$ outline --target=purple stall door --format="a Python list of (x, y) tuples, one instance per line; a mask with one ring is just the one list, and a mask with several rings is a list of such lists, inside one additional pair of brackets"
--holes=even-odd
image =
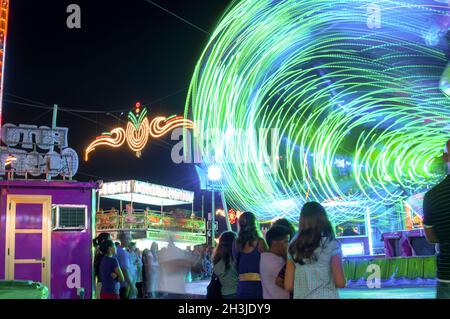
[(7, 235), (6, 248), (7, 252), (6, 267), (6, 280), (30, 280), (40, 282), (50, 288), (50, 238), (51, 216), (51, 196), (19, 195), (9, 195), (8, 200), (7, 227)]

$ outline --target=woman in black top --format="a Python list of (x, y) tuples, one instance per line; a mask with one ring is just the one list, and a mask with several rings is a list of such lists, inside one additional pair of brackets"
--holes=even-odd
[(100, 245), (105, 241), (107, 240), (111, 240), (111, 235), (108, 233), (100, 233), (93, 241), (93, 245), (96, 250), (95, 249), (94, 264), (94, 274), (97, 281), (96, 288), (97, 297), (98, 296), (100, 296), (101, 287), (100, 270), (100, 266), (102, 259), (104, 255), (102, 253), (100, 249)]

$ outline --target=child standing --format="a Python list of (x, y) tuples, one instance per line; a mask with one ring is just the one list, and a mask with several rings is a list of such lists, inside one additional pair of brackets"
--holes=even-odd
[(339, 243), (335, 238), (333, 229), (323, 206), (316, 202), (308, 202), (303, 207), (301, 211), (298, 236), (290, 243), (285, 279), (285, 289), (294, 293), (294, 299), (338, 299), (339, 295), (337, 289), (345, 287), (346, 281), (343, 271), (342, 262), (342, 255)]
[(263, 299), (290, 299), (289, 291), (284, 290), (284, 282), (278, 283), (282, 280), (279, 276), (280, 271), (285, 267), (286, 261), (286, 256), (291, 232), (289, 228), (282, 226), (272, 226), (266, 234), (266, 240), (269, 247), (269, 251), (261, 254), (260, 265), (261, 280), (263, 289)]

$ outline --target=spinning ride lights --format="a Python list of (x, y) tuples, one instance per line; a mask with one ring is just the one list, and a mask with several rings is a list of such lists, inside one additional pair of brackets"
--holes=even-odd
[[(346, 220), (362, 218), (366, 208), (370, 208), (372, 218), (386, 216), (389, 207), (439, 181), (442, 175), (440, 159), (450, 123), (450, 101), (439, 88), (439, 81), (447, 63), (447, 44), (445, 40), (431, 44), (427, 40), (437, 24), (450, 21), (448, 5), (428, 0), (388, 1), (358, 0), (240, 0), (232, 4), (213, 33), (195, 69), (184, 113), (195, 121), (198, 141), (209, 140), (209, 148), (204, 148), (203, 157), (206, 163), (220, 165), (226, 197), (234, 207), (254, 212), (267, 221), (280, 214), (297, 220), (302, 203), (313, 200), (325, 203), (331, 219), (338, 224)], [(267, 140), (271, 143), (277, 166), (273, 170), (260, 158), (260, 148), (266, 148)], [(232, 134), (240, 130), (258, 133)], [(219, 132), (215, 139), (210, 137), (213, 130)], [(380, 23), (371, 23), (375, 17)]]

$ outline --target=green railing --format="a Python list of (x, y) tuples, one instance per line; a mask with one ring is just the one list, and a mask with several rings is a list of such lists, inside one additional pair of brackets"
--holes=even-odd
[(98, 212), (96, 215), (96, 227), (97, 231), (120, 230), (136, 230), (167, 231), (191, 233), (197, 235), (206, 236), (206, 225), (204, 219), (194, 218), (185, 218), (163, 215), (159, 213), (152, 211), (137, 212), (120, 214), (116, 211)]

